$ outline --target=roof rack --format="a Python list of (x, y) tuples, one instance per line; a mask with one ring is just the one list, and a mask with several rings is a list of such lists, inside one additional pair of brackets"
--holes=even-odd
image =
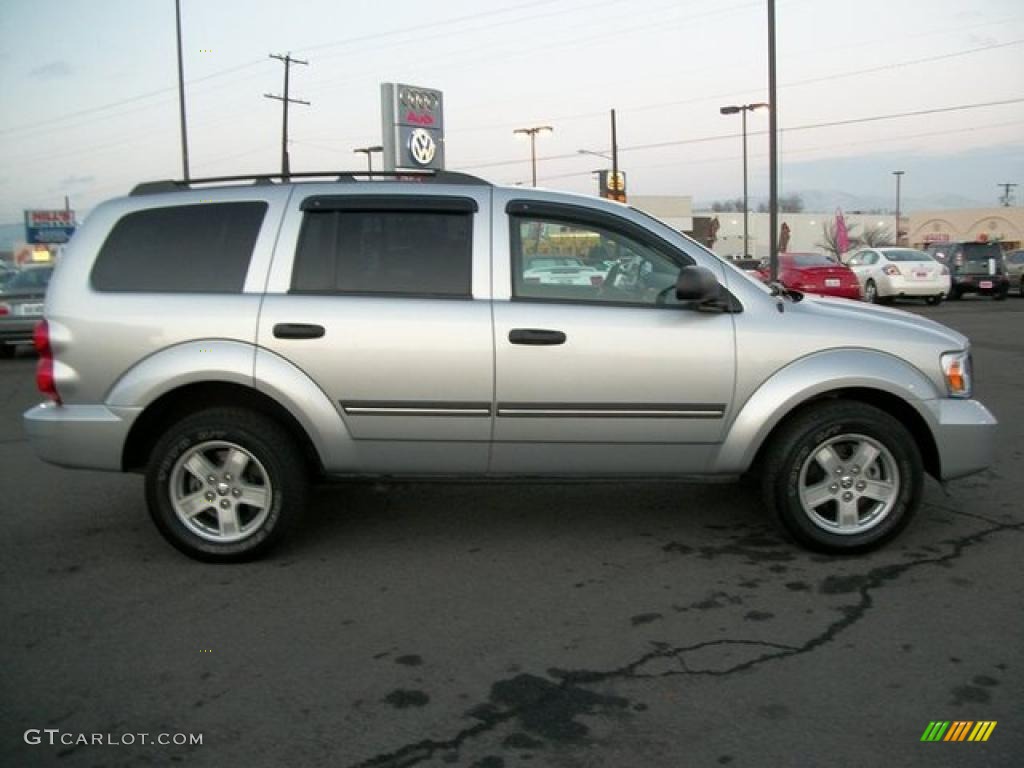
[(460, 172), (441, 170), (416, 170), (395, 171), (337, 171), (303, 172), (284, 174), (255, 174), (200, 178), (185, 180), (164, 180), (140, 183), (133, 188), (130, 194), (134, 196), (187, 190), (199, 185), (210, 185), (237, 182), (250, 182), (254, 185), (264, 185), (290, 182), (297, 179), (324, 179), (342, 182), (353, 182), (382, 180), (479, 185), (490, 186), (490, 183), (478, 177)]

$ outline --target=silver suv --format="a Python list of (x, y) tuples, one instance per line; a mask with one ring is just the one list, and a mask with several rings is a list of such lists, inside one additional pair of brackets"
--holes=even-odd
[[(293, 526), (305, 505), (308, 482), (317, 476), (660, 477), (759, 475), (767, 505), (799, 543), (836, 553), (863, 550), (895, 536), (919, 505), (925, 471), (942, 481), (980, 471), (993, 460), (995, 419), (972, 395), (968, 339), (928, 319), (840, 299), (813, 298), (762, 285), (668, 226), (626, 205), (571, 194), (495, 186), (463, 174), (438, 173), (307, 175), (145, 184), (97, 208), (72, 240), (52, 280), (37, 337), (39, 387), (50, 401), (25, 413), (24, 425), (38, 454), (58, 465), (144, 473), (149, 514), (170, 543), (199, 560), (240, 560), (266, 553)], [(593, 268), (587, 280), (530, 273), (536, 258), (569, 257)]]

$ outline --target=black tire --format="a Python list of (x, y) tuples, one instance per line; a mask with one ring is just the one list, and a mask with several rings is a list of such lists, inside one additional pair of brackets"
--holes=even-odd
[[(162, 535), (175, 547), (194, 559), (210, 562), (236, 562), (254, 559), (266, 554), (284, 538), (301, 516), (307, 499), (308, 479), (302, 453), (289, 432), (274, 420), (246, 409), (214, 408), (193, 414), (172, 426), (156, 441), (146, 471), (146, 497), (151, 517)], [(229, 474), (231, 456), (246, 455), (240, 478)], [(213, 468), (215, 482), (199, 479), (190, 463)], [(174, 504), (187, 505), (191, 499), (204, 511), (179, 515)], [(225, 515), (233, 516), (233, 522), (222, 522), (217, 506), (225, 504)], [(246, 503), (248, 496), (269, 501), (263, 505)], [(176, 501), (171, 497), (185, 494)]]
[(993, 299), (996, 301), (1003, 301), (1007, 299), (1009, 293), (1009, 289), (1008, 285), (993, 294)]
[(953, 288), (950, 292), (949, 297), (948, 295), (949, 300), (961, 300), (963, 295), (961, 291), (957, 288)]
[[(815, 550), (833, 553), (853, 553), (877, 547), (897, 535), (908, 523), (919, 505), (923, 484), (923, 467), (920, 453), (912, 436), (892, 415), (870, 405), (852, 401), (832, 400), (814, 405), (794, 415), (772, 437), (765, 454), (762, 490), (766, 501), (775, 512), (783, 528), (802, 545)], [(848, 438), (861, 438), (859, 445), (880, 446), (885, 449), (858, 472), (850, 462), (856, 457), (841, 454), (859, 444)], [(840, 496), (848, 494), (857, 496), (850, 503), (857, 522), (840, 534)], [(832, 478), (813, 455), (817, 455), (827, 445), (841, 465), (842, 473)], [(810, 511), (806, 510), (800, 496), (801, 486), (809, 493), (820, 487), (832, 495)], [(860, 497), (862, 480), (878, 487), (892, 487), (890, 501), (876, 501), (869, 490), (864, 497)], [(807, 488), (801, 484), (812, 480), (815, 484)], [(825, 477), (836, 481), (825, 486)], [(829, 520), (829, 513), (834, 513), (834, 521)]]
[(1019, 286), (1019, 296), (1024, 299), (1024, 276), (1022, 276)]
[(16, 347), (17, 346), (3, 343), (0, 343), (0, 359), (10, 359), (14, 357), (16, 351)]
[(869, 279), (865, 284), (864, 295), (864, 301), (868, 303), (878, 303), (878, 298), (877, 287), (874, 281)]
[(939, 305), (943, 299), (943, 295), (939, 295), (935, 296), (928, 296), (925, 300), (927, 305), (934, 306)]

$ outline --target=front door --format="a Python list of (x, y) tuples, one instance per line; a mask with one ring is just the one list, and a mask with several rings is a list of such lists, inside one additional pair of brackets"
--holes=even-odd
[[(628, 219), (561, 204), (511, 201), (501, 213), (507, 215), (508, 249), (495, 247), (494, 341), (496, 353), (496, 415), (491, 470), (496, 473), (585, 474), (659, 474), (703, 471), (722, 435), (733, 392), (735, 360), (732, 314), (699, 310), (675, 300), (674, 286), (680, 267), (695, 262), (691, 256)], [(501, 300), (500, 274), (509, 276), (507, 300)], [(502, 216), (495, 212), (496, 243), (505, 229)], [(501, 258), (508, 258), (508, 267), (497, 269)]]

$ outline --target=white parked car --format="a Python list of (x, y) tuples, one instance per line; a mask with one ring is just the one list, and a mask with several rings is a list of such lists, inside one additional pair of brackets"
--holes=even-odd
[(603, 282), (607, 270), (587, 265), (581, 260), (573, 257), (552, 256), (531, 258), (527, 263), (527, 268), (523, 274), (524, 281), (528, 283), (538, 283), (552, 285), (571, 285), (600, 286)]
[(948, 268), (931, 258), (927, 253), (915, 249), (894, 247), (862, 249), (846, 262), (855, 273), (861, 286), (864, 300), (873, 303), (890, 300), (897, 297), (915, 297), (924, 298), (928, 304), (937, 304), (950, 294), (951, 280)]

